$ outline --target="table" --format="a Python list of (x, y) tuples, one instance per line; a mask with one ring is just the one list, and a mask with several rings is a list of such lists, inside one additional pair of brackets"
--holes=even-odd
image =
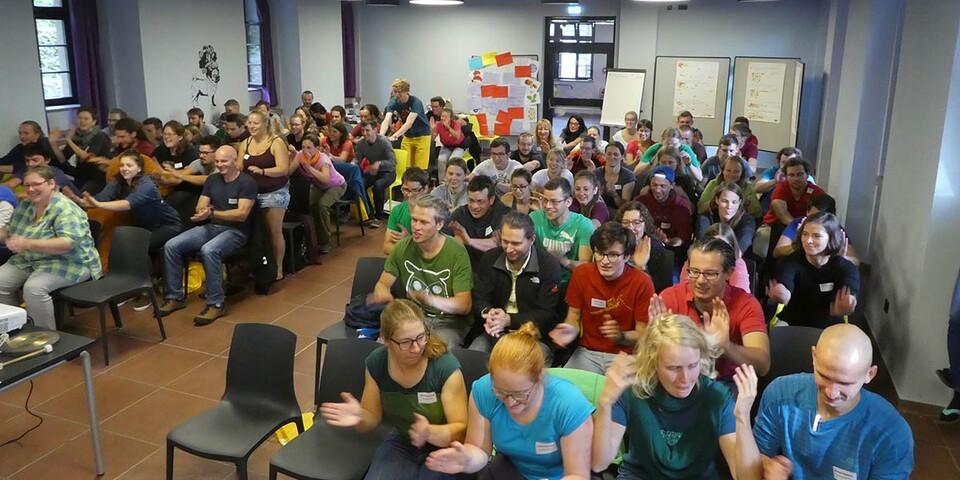
[[(94, 452), (96, 472), (99, 477), (105, 473), (101, 447), (100, 433), (96, 411), (93, 380), (91, 368), (90, 356), (87, 350), (96, 340), (59, 331), (60, 340), (53, 345), (53, 351), (48, 354), (39, 355), (0, 369), (0, 392), (44, 374), (79, 357), (82, 363), (90, 426)], [(41, 331), (45, 329), (29, 326), (25, 326), (20, 332)], [(0, 361), (8, 361), (17, 357), (10, 355), (0, 355)]]

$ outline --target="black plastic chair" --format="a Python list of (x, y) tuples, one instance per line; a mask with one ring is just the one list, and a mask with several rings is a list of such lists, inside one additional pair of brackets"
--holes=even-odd
[(175, 447), (197, 456), (220, 461), (227, 461), (236, 464), (238, 479), (247, 479), (247, 462), (253, 450), (283, 425), (294, 422), (299, 432), (303, 432), (301, 413), (294, 391), (293, 368), (297, 336), (284, 328), (272, 325), (251, 323), (237, 325), (234, 330), (227, 367), (225, 394), (215, 407), (180, 424), (168, 432), (166, 446), (166, 479), (172, 480)]
[[(279, 473), (301, 480), (358, 480), (363, 477), (376, 450), (392, 429), (384, 423), (371, 432), (359, 433), (355, 429), (330, 426), (318, 415), (312, 427), (294, 439), (274, 454), (270, 461), (269, 478), (275, 480)], [(353, 339), (332, 339), (327, 346), (327, 360), (322, 367), (321, 382), (317, 389), (318, 402), (341, 402), (340, 392), (349, 392), (357, 398), (361, 398), (364, 384), (365, 358), (381, 344), (369, 340)]]
[(776, 378), (797, 373), (812, 373), (813, 369), (811, 347), (815, 346), (823, 330), (818, 328), (803, 326), (778, 326), (770, 329), (769, 333), (770, 341), (771, 363), (768, 373), (758, 379), (758, 395), (753, 410), (755, 416), (759, 406), (759, 400), (767, 386)]
[(101, 335), (100, 339), (103, 346), (105, 364), (109, 366), (109, 352), (107, 340), (106, 309), (108, 304), (117, 327), (122, 327), (122, 322), (118, 307), (118, 303), (140, 294), (147, 294), (151, 301), (162, 339), (166, 339), (165, 329), (157, 307), (157, 301), (151, 278), (151, 263), (148, 251), (151, 232), (140, 227), (121, 226), (114, 230), (110, 253), (110, 270), (100, 279), (86, 282), (59, 290), (55, 294), (55, 299), (65, 306), (98, 307)]
[(657, 293), (661, 292), (665, 289), (673, 285), (674, 255), (672, 251), (663, 248), (655, 255), (651, 255), (647, 265), (647, 271), (650, 275)]
[(459, 360), (466, 387), (467, 396), (471, 393), (473, 383), (488, 372), (488, 364), (489, 354), (485, 352), (463, 349), (455, 349), (450, 352)]

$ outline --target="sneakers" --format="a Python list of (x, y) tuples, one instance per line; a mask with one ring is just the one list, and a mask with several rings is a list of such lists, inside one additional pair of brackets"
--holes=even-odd
[(327, 244), (321, 245), (317, 247), (317, 253), (320, 255), (325, 255), (329, 253), (332, 249), (332, 248), (331, 244)]
[(372, 219), (367, 222), (367, 227), (374, 229), (377, 229), (382, 227), (382, 223), (379, 219), (375, 218)]
[(149, 296), (145, 294), (141, 294), (136, 297), (132, 300), (132, 306), (133, 310), (138, 312), (147, 310), (152, 307), (152, 303)]
[(195, 326), (200, 326), (209, 325), (219, 318), (225, 315), (225, 307), (222, 303), (221, 305), (206, 305), (199, 315), (194, 317), (194, 322)]
[(159, 308), (159, 314), (161, 317), (166, 316), (178, 310), (180, 310), (186, 307), (186, 301), (183, 299), (166, 299), (163, 304)]
[(942, 423), (954, 423), (960, 420), (960, 392), (955, 391), (951, 402), (940, 412), (939, 421)]

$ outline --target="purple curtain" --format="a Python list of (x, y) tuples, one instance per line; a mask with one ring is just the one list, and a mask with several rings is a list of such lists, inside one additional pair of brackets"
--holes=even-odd
[(257, 13), (260, 21), (261, 45), (261, 57), (262, 79), (263, 86), (261, 90), (262, 99), (266, 101), (272, 106), (276, 106), (278, 102), (275, 77), (270, 15), (269, 11), (268, 0), (256, 0)]
[(344, 97), (356, 97), (356, 76), (355, 53), (354, 30), (354, 17), (353, 2), (341, 1), (342, 48), (343, 52), (343, 71), (344, 93)]
[(99, 115), (99, 125), (105, 125), (108, 112), (108, 107), (104, 90), (100, 52), (97, 7), (95, 0), (70, 0), (68, 11), (73, 45), (75, 73), (77, 82), (77, 96), (81, 105), (86, 105), (95, 107)]

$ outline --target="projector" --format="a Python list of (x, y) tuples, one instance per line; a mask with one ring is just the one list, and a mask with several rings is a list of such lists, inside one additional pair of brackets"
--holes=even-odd
[(25, 325), (27, 320), (26, 310), (18, 307), (0, 304), (0, 334), (7, 333), (19, 329)]

